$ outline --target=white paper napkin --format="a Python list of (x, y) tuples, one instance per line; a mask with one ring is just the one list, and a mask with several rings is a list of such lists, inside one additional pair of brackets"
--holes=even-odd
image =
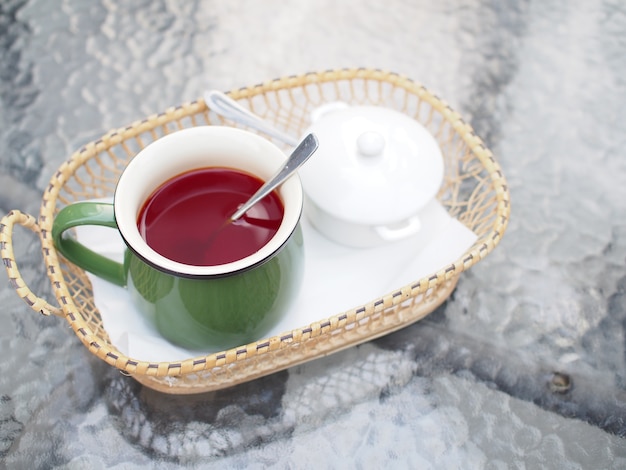
[[(293, 330), (369, 302), (436, 271), (459, 258), (476, 240), (476, 235), (455, 219), (451, 218), (446, 210), (434, 199), (421, 212), (422, 230), (413, 236), (400, 241), (379, 247), (365, 249), (348, 247), (334, 243), (315, 230), (304, 216), (302, 221), (305, 249), (305, 270), (302, 288), (290, 311), (265, 337), (269, 337)], [(102, 316), (103, 324), (113, 344), (123, 353), (135, 359), (153, 362), (164, 361), (175, 361), (215, 352), (210, 350), (187, 350), (173, 345), (159, 335), (155, 327), (140, 314), (131, 303), (127, 290), (88, 274), (93, 286), (94, 301)], [(80, 226), (77, 231), (77, 237), (82, 243), (96, 251), (119, 261), (123, 258), (124, 244), (116, 230), (94, 226)]]

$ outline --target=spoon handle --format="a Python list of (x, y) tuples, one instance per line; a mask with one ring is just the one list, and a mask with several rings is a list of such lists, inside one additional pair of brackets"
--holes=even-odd
[(302, 164), (306, 162), (309, 158), (317, 149), (319, 144), (317, 139), (314, 134), (308, 134), (296, 148), (277, 172), (245, 203), (230, 217), (231, 222), (237, 220), (255, 204), (266, 196), (295, 172)]
[(298, 146), (298, 140), (274, 128), (258, 116), (243, 107), (238, 103), (227, 95), (217, 90), (206, 91), (204, 95), (205, 102), (209, 108), (218, 114), (235, 122), (243, 124), (260, 131), (281, 141), (293, 147)]

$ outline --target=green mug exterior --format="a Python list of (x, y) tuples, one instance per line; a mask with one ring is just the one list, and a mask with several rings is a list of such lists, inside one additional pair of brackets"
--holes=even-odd
[(91, 250), (66, 234), (69, 229), (81, 225), (96, 225), (117, 228), (112, 204), (100, 202), (78, 202), (63, 208), (53, 221), (52, 236), (56, 247), (69, 261), (103, 279), (128, 289), (133, 303), (157, 328), (161, 335), (171, 342), (185, 348), (218, 350), (232, 348), (259, 339), (275, 325), (287, 311), (301, 284), (304, 268), (304, 252), (302, 231), (299, 221), (290, 237), (280, 249), (262, 263), (243, 271), (221, 276), (194, 278), (179, 276), (160, 270), (146, 263), (127, 248), (124, 255), (124, 264), (118, 263)]

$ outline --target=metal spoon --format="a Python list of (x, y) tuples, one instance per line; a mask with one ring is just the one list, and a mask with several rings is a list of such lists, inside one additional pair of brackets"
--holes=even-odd
[(291, 176), (302, 164), (306, 162), (309, 158), (318, 148), (318, 140), (314, 134), (308, 134), (295, 149), (285, 162), (283, 166), (245, 203), (230, 217), (229, 222), (237, 220), (254, 205), (270, 193), (278, 186)]
[(294, 148), (298, 144), (298, 140), (276, 129), (266, 122), (261, 118), (243, 107), (234, 100), (225, 94), (216, 90), (205, 92), (204, 97), (205, 102), (209, 108), (218, 114), (235, 122), (246, 125), (284, 142)]

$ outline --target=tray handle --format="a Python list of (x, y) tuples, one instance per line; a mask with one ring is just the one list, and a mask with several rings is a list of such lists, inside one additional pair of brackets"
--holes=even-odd
[(3, 217), (0, 223), (0, 256), (5, 267), (11, 284), (23, 301), (35, 311), (47, 316), (52, 314), (63, 318), (64, 314), (61, 308), (51, 305), (45, 300), (35, 295), (28, 287), (21, 276), (14, 257), (12, 238), (13, 232), (13, 228), (16, 223), (38, 234), (40, 233), (40, 228), (35, 218), (31, 215), (17, 210), (13, 210)]

